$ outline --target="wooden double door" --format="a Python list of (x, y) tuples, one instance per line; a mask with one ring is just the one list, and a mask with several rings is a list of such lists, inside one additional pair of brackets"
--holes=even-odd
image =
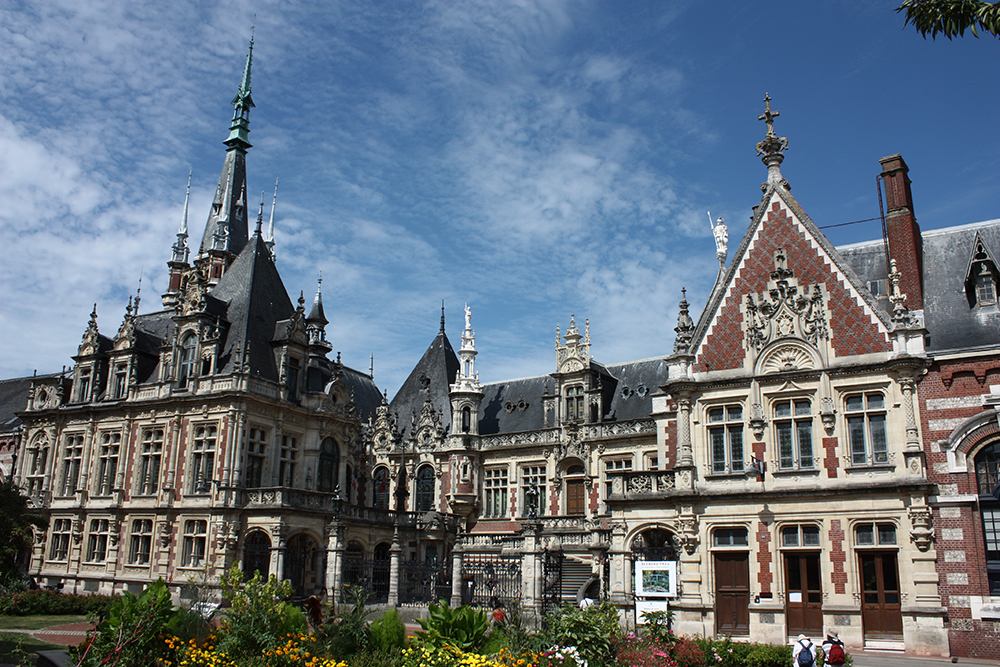
[(822, 592), (820, 562), (820, 552), (791, 552), (784, 555), (786, 594), (786, 608), (787, 630), (789, 635), (805, 634), (811, 637), (823, 637)]
[(749, 554), (745, 552), (716, 552), (714, 560), (715, 566), (715, 601), (716, 633), (720, 635), (749, 635), (749, 625), (750, 584), (749, 579)]
[(899, 640), (903, 638), (900, 586), (895, 552), (866, 552), (859, 555), (862, 591), (862, 619), (865, 639)]

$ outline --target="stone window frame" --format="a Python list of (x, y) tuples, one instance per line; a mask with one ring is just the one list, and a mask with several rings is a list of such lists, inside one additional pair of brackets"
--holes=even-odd
[(178, 339), (177, 352), (177, 389), (187, 391), (190, 387), (190, 381), (197, 377), (197, 364), (199, 356), (199, 337), (196, 331), (188, 330), (181, 333)]
[[(792, 472), (797, 471), (816, 472), (818, 459), (816, 451), (814, 396), (798, 394), (771, 397), (770, 410), (772, 417), (773, 444), (776, 451), (778, 465), (776, 472)], [(792, 456), (792, 464), (787, 466), (782, 452), (781, 429), (787, 424), (791, 436)], [(802, 436), (805, 432), (809, 438), (809, 465), (804, 465)], [(779, 414), (779, 407), (789, 405), (789, 415)], [(808, 412), (802, 410), (803, 405), (808, 406)]]
[(28, 496), (33, 497), (39, 497), (45, 490), (45, 480), (50, 450), (50, 442), (48, 436), (43, 433), (38, 433), (28, 448), (30, 458), (25, 464), (24, 475), (28, 484)]
[(63, 456), (63, 463), (60, 478), (60, 496), (67, 497), (74, 495), (80, 487), (80, 481), (84, 468), (83, 455), (85, 436), (83, 432), (64, 433)]
[(244, 488), (259, 488), (265, 485), (265, 469), (267, 465), (268, 439), (271, 432), (270, 428), (252, 425), (247, 428), (247, 455), (243, 483)]
[(205, 495), (210, 493), (216, 467), (219, 442), (219, 430), (217, 421), (192, 424), (190, 446), (187, 455), (190, 459), (188, 492), (192, 495)]
[(153, 518), (133, 518), (131, 522), (129, 553), (127, 565), (148, 565), (151, 561), (152, 552), (153, 524)]
[(208, 518), (188, 518), (183, 521), (182, 544), (182, 554), (181, 561), (177, 564), (178, 569), (195, 569), (204, 567), (207, 562), (208, 530)]
[(602, 457), (600, 463), (600, 468), (602, 477), (604, 494), (602, 500), (606, 503), (608, 499), (613, 492), (613, 483), (608, 477), (608, 472), (630, 472), (635, 470), (635, 464), (634, 457), (630, 454), (626, 455), (616, 454)]
[(84, 561), (86, 563), (105, 563), (107, 559), (112, 527), (110, 519), (104, 518), (94, 518), (89, 521), (89, 526), (87, 548)]
[[(750, 549), (750, 527), (746, 525), (736, 524), (722, 524), (724, 525), (712, 526), (710, 530), (711, 539), (710, 544), (710, 550), (727, 550), (746, 551)], [(718, 536), (722, 533), (727, 532), (734, 536), (738, 531), (742, 531), (745, 542), (741, 544), (732, 542), (725, 544), (718, 544)]]
[[(377, 464), (372, 473), (372, 506), (378, 509), (388, 510), (392, 508), (392, 478), (391, 471), (387, 464)], [(378, 476), (384, 472), (384, 478), (385, 488), (384, 492), (380, 492), (378, 487), (381, 481)]]
[(565, 392), (566, 422), (580, 422), (584, 421), (586, 414), (586, 402), (585, 389), (582, 384), (574, 384), (566, 387)]
[(140, 428), (140, 440), (138, 446), (138, 465), (136, 470), (135, 495), (144, 496), (152, 496), (157, 494), (162, 466), (166, 429), (161, 426), (152, 425)]
[[(818, 522), (800, 521), (789, 521), (776, 527), (778, 547), (784, 550), (794, 550), (799, 549), (814, 550), (823, 548), (823, 528)], [(789, 528), (794, 528), (796, 535), (796, 543), (792, 544), (786, 543), (786, 537)], [(806, 535), (816, 535), (816, 541), (813, 543), (806, 543)]]
[(483, 473), (483, 485), (484, 493), (483, 518), (492, 519), (505, 518), (509, 516), (509, 465), (485, 467)]
[[(745, 414), (745, 405), (740, 401), (728, 401), (720, 403), (707, 405), (704, 409), (704, 418), (708, 459), (709, 475), (743, 475), (747, 468), (746, 462), (747, 448)], [(716, 439), (720, 435), (722, 439), (722, 460), (717, 460)], [(738, 436), (738, 458), (737, 456), (735, 436)], [(716, 419), (716, 415), (722, 418)]]
[[(882, 519), (878, 518), (872, 519), (865, 518), (852, 521), (850, 527), (852, 544), (855, 549), (875, 549), (883, 551), (887, 549), (899, 549), (900, 528), (897, 521), (890, 519)], [(872, 541), (868, 544), (861, 541), (860, 536), (862, 528), (870, 528)], [(888, 537), (883, 540), (883, 531), (887, 528), (891, 528), (892, 532), (891, 543)]]
[(297, 434), (282, 433), (281, 445), (280, 445), (277, 486), (282, 487), (294, 487), (296, 467), (299, 461), (298, 456), (300, 452), (299, 445), (301, 437)]
[[(842, 397), (843, 421), (848, 459), (852, 468), (873, 467), (890, 465), (888, 422), (888, 413), (886, 392), (882, 390), (864, 390), (845, 392)], [(872, 425), (880, 425), (881, 433), (881, 446), (878, 442), (878, 432)], [(881, 400), (881, 405), (871, 406), (874, 396)], [(851, 403), (860, 397), (861, 401), (860, 406)]]
[(110, 496), (115, 487), (121, 454), (122, 434), (120, 430), (107, 430), (99, 432), (99, 439), (97, 457), (98, 467), (94, 482), (94, 492), (96, 496)]
[(52, 522), (48, 555), (47, 561), (65, 562), (68, 561), (70, 548), (70, 540), (72, 532), (72, 519), (68, 518), (55, 518)]

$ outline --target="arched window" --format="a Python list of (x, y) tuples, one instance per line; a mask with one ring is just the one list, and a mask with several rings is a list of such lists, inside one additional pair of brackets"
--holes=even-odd
[(466, 433), (470, 432), (471, 426), (471, 410), (468, 406), (464, 406), (462, 410), (462, 419), (461, 424), (462, 432)]
[(390, 487), (390, 474), (387, 467), (381, 466), (375, 469), (373, 476), (374, 488), (374, 507), (381, 509), (389, 509)]
[(434, 509), (434, 493), (435, 489), (434, 472), (433, 468), (429, 465), (424, 465), (418, 470), (416, 478), (416, 503), (415, 510), (419, 512), (426, 512)]
[(987, 573), (990, 590), (990, 595), (1000, 595), (1000, 503), (994, 495), (994, 491), (1000, 486), (1000, 440), (985, 445), (974, 457), (981, 515), (984, 534)]
[(189, 379), (194, 376), (195, 364), (195, 360), (197, 349), (197, 339), (194, 333), (188, 333), (183, 337), (180, 347), (180, 353), (178, 371), (178, 388), (186, 388)]
[(269, 573), (271, 541), (267, 534), (260, 530), (254, 530), (247, 537), (244, 544), (244, 557), (243, 570), (249, 576), (258, 571), (265, 579)]
[(317, 490), (321, 492), (332, 493), (338, 487), (339, 465), (340, 452), (337, 442), (332, 438), (325, 438), (321, 444), (317, 480)]

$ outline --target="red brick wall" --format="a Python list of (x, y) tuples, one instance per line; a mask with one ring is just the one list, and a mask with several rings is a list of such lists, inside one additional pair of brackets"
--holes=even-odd
[(695, 370), (702, 371), (742, 368), (744, 356), (743, 314), (740, 309), (748, 293), (758, 294), (766, 290), (770, 274), (774, 269), (774, 253), (781, 246), (787, 253), (787, 267), (792, 269), (801, 286), (824, 283), (831, 315), (829, 324), (834, 350), (838, 356), (851, 356), (874, 352), (890, 352), (891, 345), (884, 334), (836, 278), (831, 265), (817, 251), (811, 248), (805, 234), (793, 222), (786, 209), (778, 202), (774, 202), (761, 224), (760, 232), (734, 284), (724, 309), (717, 317), (712, 332), (705, 340), (695, 364)]
[(835, 594), (844, 594), (846, 589), (847, 577), (845, 570), (846, 554), (843, 546), (845, 535), (839, 519), (831, 520), (831, 526), (829, 534), (830, 544), (831, 542), (830, 561), (832, 566), (831, 577), (831, 583), (834, 583)]
[(760, 591), (762, 595), (771, 594), (771, 585), (773, 581), (773, 575), (771, 571), (771, 565), (773, 558), (770, 545), (771, 539), (767, 524), (758, 521), (757, 542), (758, 546), (757, 559), (760, 570), (758, 574), (758, 582), (760, 586)]
[[(948, 609), (948, 626), (952, 654), (957, 656), (995, 659), (1000, 656), (1000, 634), (992, 621), (973, 620), (966, 596), (989, 596), (982, 520), (975, 507), (966, 505), (945, 505), (935, 508), (933, 515), (937, 555), (937, 569), (942, 602)], [(989, 392), (989, 384), (1000, 384), (1000, 355), (969, 360), (936, 361), (920, 380), (918, 390), (921, 426), (928, 463), (928, 476), (944, 493), (943, 485), (953, 486), (956, 494), (978, 494), (975, 476), (964, 472), (951, 474), (947, 469), (947, 456), (935, 443), (950, 436), (955, 422), (941, 425), (940, 420), (964, 420), (982, 413), (983, 408), (975, 398)], [(993, 436), (1000, 428), (993, 426), (976, 432), (976, 443), (963, 443), (960, 447), (966, 454), (969, 446), (975, 449), (978, 443)], [(968, 406), (951, 406), (935, 404), (933, 409), (928, 408), (928, 401), (936, 399), (957, 399), (972, 398)], [(945, 535), (954, 538), (954, 529), (961, 529), (961, 539), (945, 539)], [(964, 553), (964, 561), (955, 557)]]
[(826, 450), (826, 455), (823, 461), (824, 468), (826, 469), (828, 478), (832, 479), (837, 477), (837, 473), (839, 466), (839, 460), (836, 453), (839, 438), (835, 437), (824, 437), (822, 440), (822, 447)]

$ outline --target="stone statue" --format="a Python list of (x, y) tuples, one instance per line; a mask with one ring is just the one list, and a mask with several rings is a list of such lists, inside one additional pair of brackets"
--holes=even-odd
[(466, 303), (465, 308), (465, 329), (471, 329), (471, 309)]
[(709, 218), (716, 244), (717, 252), (720, 262), (724, 262), (727, 255), (728, 233), (728, 229), (724, 222), (723, 218), (719, 217), (716, 223), (712, 223), (711, 216), (709, 212)]

